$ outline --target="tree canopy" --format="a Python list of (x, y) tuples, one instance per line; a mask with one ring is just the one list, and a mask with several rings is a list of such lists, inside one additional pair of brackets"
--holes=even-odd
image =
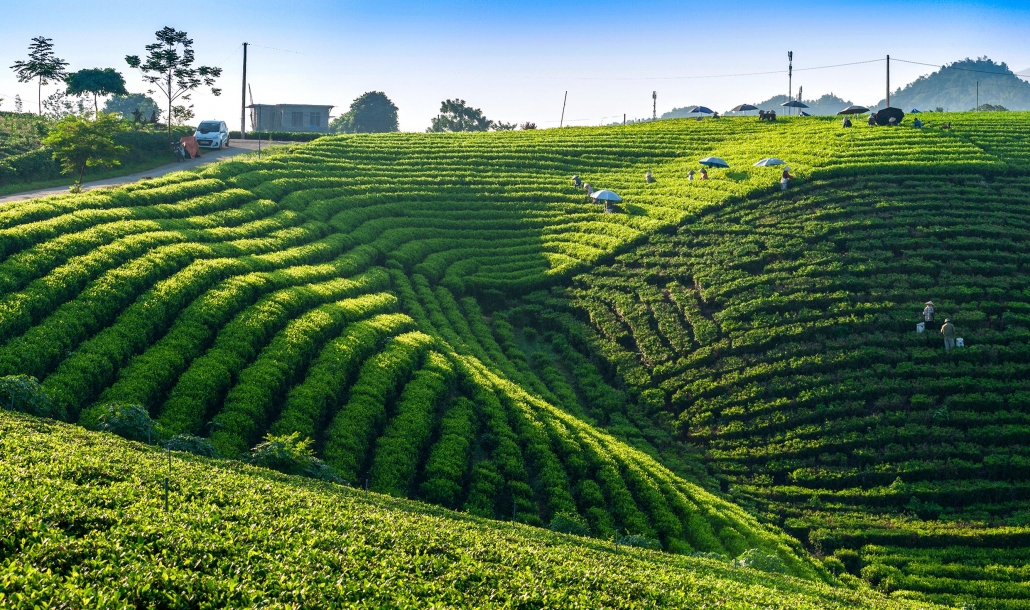
[(351, 104), (348, 112), (333, 120), (329, 127), (330, 131), (336, 133), (372, 133), (395, 132), (399, 130), (398, 123), (398, 109), (384, 92), (372, 91), (364, 94), (355, 99)]
[(29, 61), (18, 60), (11, 67), (15, 72), (20, 83), (29, 82), (37, 79), (38, 89), (39, 107), (38, 112), (42, 115), (42, 102), (41, 87), (53, 81), (59, 81), (67, 75), (65, 69), (69, 64), (56, 56), (53, 51), (52, 39), (43, 37), (34, 37), (29, 46)]
[(93, 121), (74, 115), (68, 116), (57, 123), (42, 143), (53, 150), (53, 158), (60, 162), (64, 173), (78, 172), (76, 187), (81, 186), (82, 178), (86, 167), (109, 167), (119, 165), (118, 157), (129, 149), (114, 143), (113, 136), (127, 128), (117, 116), (109, 114), (99, 114)]
[(111, 68), (103, 69), (96, 68), (92, 69), (84, 69), (68, 75), (65, 81), (67, 85), (67, 94), (72, 95), (92, 94), (94, 98), (94, 104), (95, 114), (99, 112), (98, 96), (103, 95), (128, 95), (124, 79), (120, 73)]
[[(135, 93), (131, 93), (126, 95), (117, 95), (113, 96), (106, 101), (103, 112), (108, 113), (115, 113), (119, 114), (126, 119), (133, 116), (148, 117), (156, 113), (157, 118), (161, 116), (162, 112), (156, 101), (144, 94)], [(138, 115), (133, 114), (138, 110)]]
[(457, 99), (452, 100), (448, 99), (441, 103), (440, 114), (433, 118), (427, 132), (485, 132), (494, 127), (494, 123), (485, 117), (480, 109), (472, 108), (466, 104), (465, 100)]
[[(155, 33), (157, 41), (145, 47), (148, 54), (145, 61), (135, 55), (130, 55), (125, 58), (128, 65), (139, 70), (145, 82), (155, 86), (167, 99), (167, 117), (174, 117), (172, 104), (178, 99), (189, 100), (192, 91), (203, 85), (209, 87), (213, 95), (220, 96), (221, 90), (214, 87), (215, 81), (221, 74), (222, 68), (206, 66), (194, 67), (195, 57), (193, 42), (185, 31), (179, 31), (167, 26)], [(168, 134), (171, 141), (171, 121), (168, 121)], [(183, 117), (184, 111), (179, 110), (178, 115)]]

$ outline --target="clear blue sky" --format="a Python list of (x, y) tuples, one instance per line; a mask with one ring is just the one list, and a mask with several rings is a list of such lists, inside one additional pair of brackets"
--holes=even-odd
[[(24, 56), (31, 36), (53, 37), (58, 55), (71, 63), (71, 69), (114, 66), (125, 74), (131, 91), (146, 89), (122, 58), (129, 53), (142, 55), (155, 30), (167, 25), (190, 32), (200, 63), (224, 67), (221, 98), (200, 91), (194, 97), (198, 118), (221, 118), (238, 128), (241, 72), (240, 42), (251, 42), (249, 74), (256, 101), (334, 104), (341, 113), (355, 96), (370, 90), (384, 90), (400, 108), (401, 129), (423, 131), (443, 98), (461, 97), (493, 119), (537, 122), (542, 128), (558, 125), (564, 92), (568, 90), (567, 124), (594, 124), (651, 115), (651, 91), (658, 90), (658, 113), (697, 102), (721, 110), (787, 92), (786, 74), (706, 79), (678, 77), (785, 70), (787, 50), (794, 51), (794, 87), (803, 86), (805, 99), (831, 92), (858, 103), (874, 103), (884, 96), (883, 63), (805, 72), (802, 68), (874, 59), (887, 55), (935, 64), (985, 55), (1018, 71), (1030, 67), (1030, 1), (919, 1), (847, 3), (809, 0), (790, 2), (570, 2), (537, 0), (494, 2), (268, 0), (190, 0), (153, 4), (107, 0), (0, 0), (0, 97), (8, 98), (0, 108), (11, 111), (13, 94), (20, 93), (27, 108), (35, 108), (35, 87), (18, 83), (8, 66)], [(902, 85), (931, 69), (892, 62), (892, 85)]]

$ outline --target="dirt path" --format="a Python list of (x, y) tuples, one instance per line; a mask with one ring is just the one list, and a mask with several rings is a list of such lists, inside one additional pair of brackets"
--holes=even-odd
[[(182, 162), (171, 163), (145, 171), (118, 177), (83, 183), (82, 190), (85, 191), (97, 188), (111, 187), (134, 182), (144, 178), (155, 178), (173, 172), (196, 168), (205, 165), (240, 154), (257, 150), (258, 145), (256, 140), (230, 140), (230, 147), (218, 150), (203, 150), (200, 157)], [(68, 186), (57, 186), (0, 196), (0, 203), (6, 203), (68, 193)], [(287, 144), (287, 142), (273, 142), (272, 145)], [(263, 149), (269, 145), (266, 140), (262, 145)]]

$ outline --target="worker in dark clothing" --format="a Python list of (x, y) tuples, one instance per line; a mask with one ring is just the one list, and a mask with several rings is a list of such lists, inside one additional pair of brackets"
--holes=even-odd
[(573, 183), (574, 187), (579, 188), (581, 188), (583, 184), (581, 180), (578, 175), (574, 175), (572, 178)]

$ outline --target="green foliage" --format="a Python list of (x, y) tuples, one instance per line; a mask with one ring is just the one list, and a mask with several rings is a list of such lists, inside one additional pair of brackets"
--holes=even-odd
[[(423, 504), (309, 480), (172, 453), (170, 463), (163, 449), (134, 447), (117, 438), (0, 412), (0, 487), (0, 545), (5, 559), (1, 605), (15, 607), (286, 607), (487, 607), (696, 608), (718, 599), (721, 607), (736, 610), (769, 608), (906, 610), (928, 605), (812, 581), (737, 569), (710, 560), (665, 554), (599, 540), (586, 541), (523, 525), (488, 521)], [(170, 481), (169, 513), (163, 510), (164, 477)]]
[[(313, 141), (325, 136), (325, 134), (314, 132), (263, 132), (249, 131), (247, 134), (247, 139), (252, 140), (262, 140), (263, 142), (274, 141), (301, 142), (308, 142)], [(240, 131), (229, 131), (230, 138), (236, 139), (240, 138)]]
[(146, 46), (147, 55), (144, 60), (135, 55), (125, 56), (126, 62), (130, 67), (138, 69), (144, 81), (163, 94), (167, 102), (168, 135), (171, 140), (171, 127), (177, 113), (181, 124), (190, 119), (192, 106), (174, 105), (177, 100), (187, 101), (191, 99), (192, 92), (202, 86), (209, 87), (212, 94), (218, 96), (222, 91), (214, 86), (216, 79), (221, 75), (222, 69), (217, 67), (203, 66), (194, 66), (195, 56), (193, 42), (185, 31), (179, 31), (167, 26), (155, 33), (157, 41)]
[(397, 107), (393, 103), (383, 92), (373, 91), (361, 95), (352, 102), (348, 111), (335, 119), (329, 124), (329, 131), (333, 133), (382, 133), (398, 131)]
[(123, 76), (112, 68), (102, 69), (96, 68), (94, 69), (83, 69), (69, 75), (65, 78), (68, 95), (79, 95), (92, 94), (94, 98), (94, 108), (95, 114), (99, 114), (99, 105), (97, 100), (99, 96), (114, 95), (128, 95)]
[(149, 414), (145, 408), (137, 404), (119, 403), (115, 402), (96, 405), (84, 410), (78, 422), (87, 429), (113, 433), (126, 439), (150, 444), (160, 440), (160, 434)]
[(247, 459), (249, 463), (288, 474), (305, 476), (322, 480), (337, 482), (342, 481), (320, 460), (316, 457), (312, 448), (313, 441), (309, 438), (301, 439), (297, 432), (287, 435), (276, 436), (270, 434), (265, 436), (262, 442), (252, 448)]
[(459, 99), (449, 100), (441, 101), (440, 114), (431, 120), (431, 125), (426, 131), (431, 132), (481, 132), (490, 130), (495, 124), (485, 117), (481, 110), (469, 107), (464, 100)]
[(106, 101), (102, 111), (111, 114), (118, 114), (127, 121), (131, 117), (138, 116), (147, 121), (152, 115), (160, 119), (163, 111), (152, 98), (144, 94), (129, 93), (120, 95), (114, 95)]
[(996, 106), (1017, 110), (1030, 110), (1030, 83), (1017, 77), (1004, 62), (998, 64), (986, 57), (974, 59), (966, 59), (942, 66), (938, 71), (921, 77), (891, 93), (891, 104), (907, 111), (912, 108), (926, 110), (940, 106), (951, 111), (977, 108), (977, 90), (981, 104), (987, 101)]
[(179, 434), (170, 438), (165, 444), (166, 448), (172, 451), (176, 451), (195, 454), (200, 456), (212, 458), (220, 457), (220, 455), (212, 443), (208, 439), (186, 434)]
[(63, 418), (64, 414), (55, 409), (52, 402), (35, 377), (24, 375), (11, 375), (0, 378), (0, 408), (21, 412), (40, 417), (55, 418)]
[(759, 549), (749, 549), (733, 560), (733, 565), (744, 568), (748, 568), (768, 573), (783, 574), (787, 573), (787, 569), (781, 558), (764, 552)]
[(127, 151), (127, 147), (114, 143), (114, 135), (126, 129), (120, 120), (112, 115), (97, 115), (93, 121), (75, 116), (66, 117), (57, 123), (42, 143), (53, 151), (53, 158), (61, 162), (63, 173), (78, 173), (77, 184), (81, 184), (82, 177), (87, 167), (112, 167), (120, 164), (119, 156)]
[[(29, 61), (18, 60), (11, 67), (20, 82), (24, 83), (36, 80), (40, 92), (42, 86), (53, 82), (62, 80), (67, 74), (65, 70), (68, 64), (54, 54), (52, 39), (41, 37), (34, 37), (29, 46)], [(42, 116), (42, 96), (39, 92), (39, 104), (38, 113)]]

